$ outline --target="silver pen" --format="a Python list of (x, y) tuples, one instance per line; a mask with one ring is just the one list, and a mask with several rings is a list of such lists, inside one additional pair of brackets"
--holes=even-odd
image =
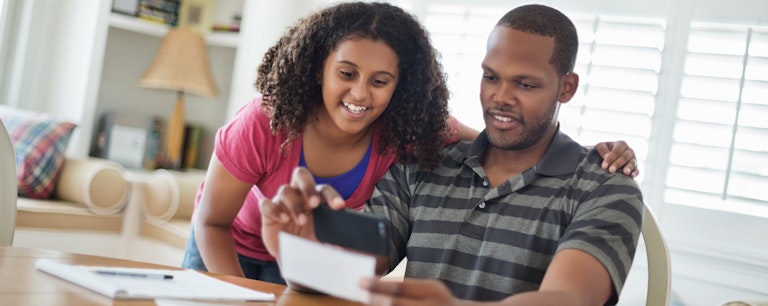
[(108, 276), (123, 277), (144, 278), (149, 279), (168, 280), (172, 280), (174, 276), (169, 274), (149, 273), (126, 272), (107, 270), (94, 270), (93, 272), (99, 275)]

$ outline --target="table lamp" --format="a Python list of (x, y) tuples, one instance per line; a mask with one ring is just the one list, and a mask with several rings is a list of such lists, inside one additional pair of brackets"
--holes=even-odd
[(168, 121), (165, 138), (164, 153), (159, 165), (164, 168), (178, 168), (181, 162), (181, 154), (184, 137), (185, 125), (185, 116), (184, 97), (185, 91), (206, 97), (213, 97), (217, 95), (217, 89), (211, 75), (206, 43), (203, 36), (185, 26), (171, 28), (163, 39), (161, 46), (150, 66), (138, 83), (142, 87), (177, 91), (177, 98), (175, 107)]

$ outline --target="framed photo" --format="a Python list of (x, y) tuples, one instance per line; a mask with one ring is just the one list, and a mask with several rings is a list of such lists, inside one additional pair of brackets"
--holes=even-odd
[(213, 23), (212, 24), (213, 12), (215, 9), (215, 2), (210, 0), (182, 0), (180, 4), (179, 13), (179, 26), (186, 26), (200, 33), (207, 33), (211, 31)]
[(146, 129), (142, 128), (119, 125), (114, 125), (111, 130), (111, 134), (109, 137), (109, 149), (107, 158), (117, 162), (128, 168), (142, 168), (143, 166), (145, 151), (147, 143), (147, 133)]
[(138, 16), (139, 6), (139, 0), (113, 0), (112, 7), (112, 11), (123, 14), (134, 16)]

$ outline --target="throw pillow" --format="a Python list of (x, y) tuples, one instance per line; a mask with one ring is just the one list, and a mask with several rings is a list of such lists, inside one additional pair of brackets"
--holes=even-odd
[(52, 115), (0, 106), (0, 118), (7, 129), (14, 147), (18, 181), (18, 195), (23, 197), (41, 199), (51, 198), (65, 155), (65, 151), (73, 130), (77, 125)]

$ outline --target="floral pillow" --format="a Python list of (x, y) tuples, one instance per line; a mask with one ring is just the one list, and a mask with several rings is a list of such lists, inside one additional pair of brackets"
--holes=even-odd
[(65, 155), (66, 148), (76, 124), (67, 121), (48, 114), (40, 113), (0, 106), (0, 119), (6, 127), (14, 147), (18, 181), (18, 195), (22, 197), (42, 199), (51, 198)]

